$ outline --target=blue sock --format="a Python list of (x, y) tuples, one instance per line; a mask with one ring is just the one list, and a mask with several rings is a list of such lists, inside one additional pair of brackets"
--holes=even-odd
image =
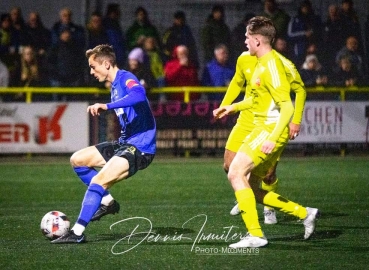
[[(85, 166), (81, 166), (79, 167), (73, 167), (74, 170), (78, 176), (82, 181), (85, 185), (89, 186), (92, 178), (99, 173), (94, 169), (95, 168)], [(103, 196), (105, 196), (109, 194), (110, 193), (106, 190)]]
[(100, 206), (101, 200), (105, 191), (103, 187), (97, 184), (92, 183), (88, 188), (85, 194), (84, 199), (82, 203), (82, 207), (79, 216), (77, 220), (77, 223), (82, 225), (86, 227), (90, 221), (92, 217)]

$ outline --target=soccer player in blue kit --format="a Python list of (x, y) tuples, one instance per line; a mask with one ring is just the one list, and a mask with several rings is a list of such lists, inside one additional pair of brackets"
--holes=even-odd
[[(121, 134), (118, 141), (110, 142), (105, 142), (79, 150), (72, 155), (70, 161), (73, 168), (78, 176), (88, 187), (83, 200), (81, 210), (78, 218), (71, 230), (51, 242), (55, 244), (64, 243), (78, 243), (85, 242), (86, 238), (83, 232), (90, 221), (98, 220), (105, 215), (119, 212), (120, 207), (109, 192), (108, 189), (116, 183), (133, 175), (139, 170), (145, 169), (153, 160), (156, 152), (156, 123), (146, 96), (144, 88), (133, 74), (127, 71), (119, 69), (116, 63), (116, 57), (110, 45), (100, 45), (86, 51), (86, 56), (88, 60), (91, 75), (101, 82), (107, 81), (111, 82), (111, 102), (106, 104), (98, 103), (87, 107), (87, 112), (94, 116), (99, 115), (101, 111), (112, 110), (114, 109), (121, 125)], [(94, 168), (102, 168), (98, 171)]]

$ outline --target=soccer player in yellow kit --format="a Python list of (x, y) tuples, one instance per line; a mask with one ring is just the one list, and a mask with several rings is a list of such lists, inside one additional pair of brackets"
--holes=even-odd
[[(296, 94), (295, 103), (295, 109), (293, 118), (289, 125), (289, 138), (293, 140), (299, 134), (306, 96), (306, 93), (303, 82), (294, 64), (289, 60), (279, 53), (275, 52), (280, 58), (284, 66), (285, 72), (291, 88)], [(251, 56), (249, 52), (244, 52), (238, 57), (235, 74), (230, 84), (220, 107), (232, 104), (233, 101), (237, 98), (245, 84), (250, 81), (253, 72), (257, 63), (257, 59), (255, 56)], [(224, 170), (228, 172), (230, 164), (237, 152), (246, 136), (250, 134), (254, 126), (253, 121), (253, 112), (249, 109), (241, 111), (236, 124), (232, 130), (227, 141), (224, 157)], [(278, 179), (276, 175), (276, 164), (274, 167), (270, 168), (267, 174), (264, 178), (261, 184), (262, 188), (267, 191), (276, 191), (278, 184)], [(273, 224), (277, 223), (276, 213), (273, 208), (264, 205), (264, 224)], [(232, 209), (230, 213), (232, 215), (241, 214), (237, 203)], [(245, 99), (249, 98), (251, 89), (248, 84), (245, 95)]]
[(275, 165), (289, 139), (289, 130), (288, 125), (294, 110), (290, 96), (290, 85), (287, 79), (283, 64), (278, 55), (272, 49), (271, 43), (275, 36), (276, 30), (271, 20), (264, 17), (259, 16), (250, 19), (246, 28), (246, 44), (251, 56), (257, 56), (257, 63), (250, 79), (250, 97), (238, 103), (220, 108), (214, 115), (219, 118), (234, 112), (251, 108), (254, 116), (252, 132), (245, 138), (229, 167), (228, 178), (235, 192), (243, 220), (248, 232), (247, 236), (238, 242), (230, 245), (231, 248), (260, 247), (267, 245), (268, 241), (264, 235), (259, 224), (256, 206), (256, 201), (302, 219), (305, 229), (304, 239), (309, 239), (315, 228), (315, 221), (319, 210), (315, 208), (304, 207), (273, 192), (262, 190), (259, 186), (269, 169)]

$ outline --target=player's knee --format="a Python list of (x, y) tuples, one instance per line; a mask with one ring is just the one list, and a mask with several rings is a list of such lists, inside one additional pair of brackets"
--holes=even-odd
[(237, 172), (233, 170), (229, 170), (227, 174), (227, 177), (230, 183), (235, 183), (237, 181), (238, 177), (238, 176)]
[(73, 167), (84, 166), (84, 161), (81, 156), (80, 154), (79, 156), (79, 152), (75, 152), (75, 154), (74, 152), (70, 158), (70, 163)]
[(70, 164), (74, 167), (80, 166), (77, 164), (79, 163), (78, 160), (78, 155), (76, 151), (75, 154), (74, 152), (70, 158)]

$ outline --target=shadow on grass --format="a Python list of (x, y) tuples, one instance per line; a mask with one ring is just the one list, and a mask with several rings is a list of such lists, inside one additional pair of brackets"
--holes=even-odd
[[(343, 234), (343, 230), (324, 230), (326, 231), (319, 230), (321, 231), (317, 231), (312, 235), (310, 240), (306, 240), (308, 241), (324, 240), (337, 238), (338, 237)], [(273, 241), (296, 241), (307, 242), (304, 239), (304, 235), (302, 234), (297, 234), (297, 235), (281, 237), (268, 237), (268, 240)]]
[[(334, 218), (345, 217), (349, 216), (349, 214), (345, 213), (329, 212), (325, 212), (319, 211), (320, 213), (318, 220), (323, 219), (323, 220), (328, 219)], [(298, 223), (298, 220), (294, 216), (279, 214), (281, 215), (277, 216), (278, 220), (278, 222), (294, 222)], [(261, 221), (263, 221), (263, 217), (262, 219), (258, 219)]]

